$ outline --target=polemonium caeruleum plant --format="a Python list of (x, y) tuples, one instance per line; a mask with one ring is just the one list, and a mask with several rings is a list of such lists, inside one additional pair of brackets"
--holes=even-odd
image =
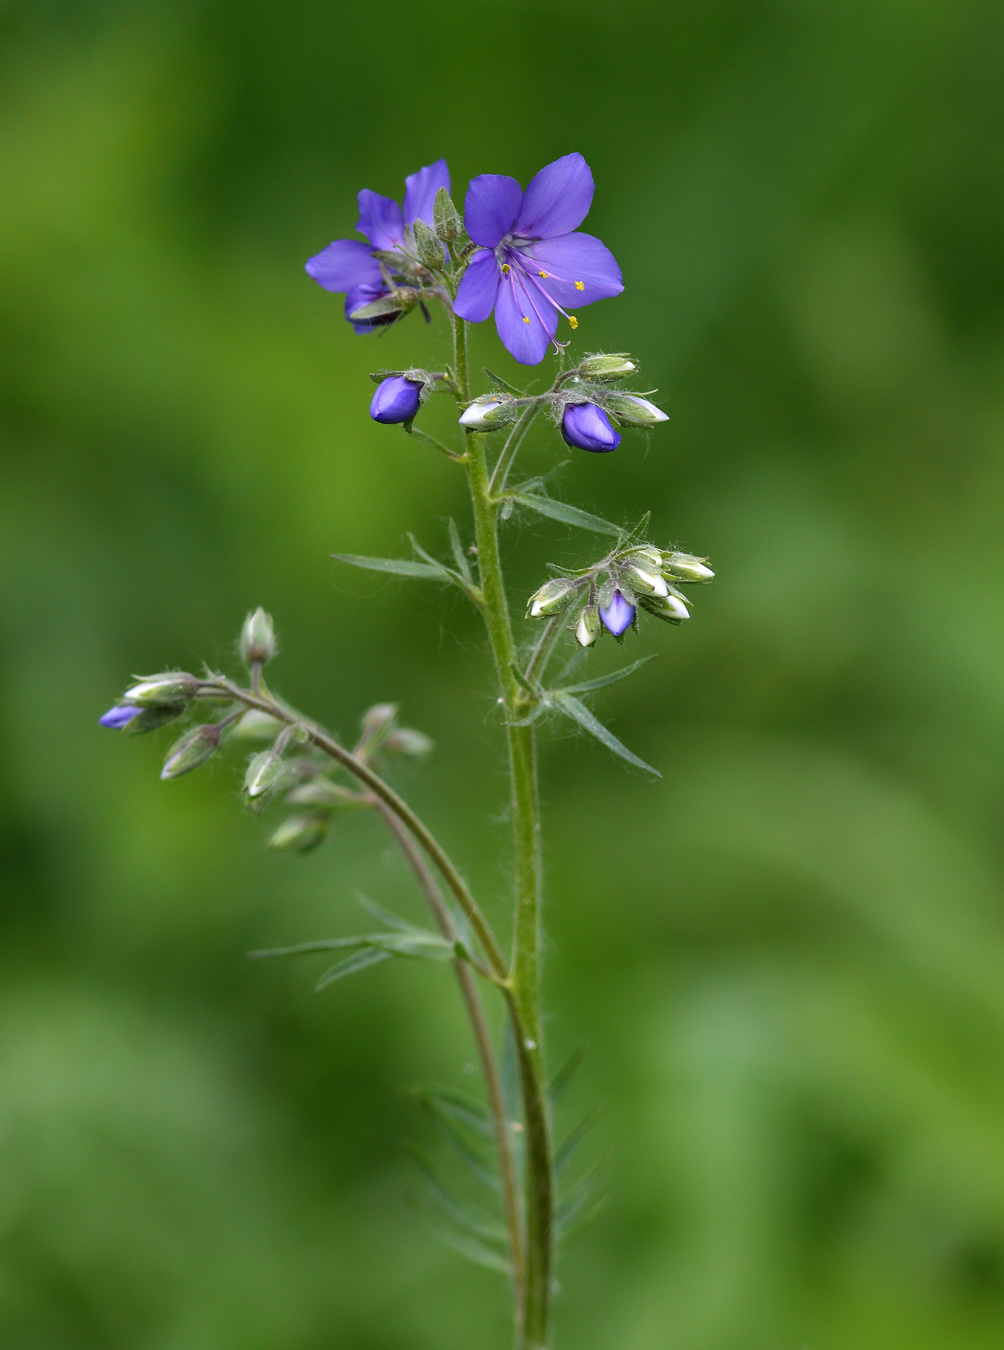
[[(541, 1012), (541, 850), (535, 736), (548, 719), (571, 721), (637, 769), (656, 774), (592, 714), (582, 697), (635, 672), (649, 657), (595, 679), (573, 677), (572, 670), (605, 633), (621, 643), (644, 615), (678, 625), (689, 618), (691, 602), (681, 587), (712, 580), (705, 558), (648, 542), (647, 519), (628, 530), (550, 496), (544, 478), (512, 483), (519, 450), (533, 421), (545, 413), (568, 446), (588, 452), (612, 452), (621, 444), (621, 428), (647, 429), (667, 418), (647, 397), (622, 388), (638, 367), (625, 353), (593, 353), (572, 363), (555, 335), (568, 306), (614, 296), (622, 289), (620, 270), (605, 244), (577, 229), (592, 204), (593, 180), (582, 156), (572, 153), (541, 170), (523, 192), (514, 178), (485, 174), (471, 183), (462, 220), (451, 199), (445, 160), (408, 177), (404, 206), (366, 190), (359, 195), (361, 240), (337, 240), (307, 262), (307, 271), (323, 288), (346, 295), (346, 317), (359, 335), (396, 323), (415, 308), (444, 310), (454, 338), (450, 368), (378, 371), (369, 415), (438, 450), (466, 474), (472, 506), (473, 544), (450, 521), (450, 556), (444, 561), (416, 546), (413, 558), (387, 559), (335, 554), (343, 564), (457, 587), (484, 617), (499, 688), (500, 725), (507, 743), (513, 829), (513, 941), (505, 952), (458, 866), (390, 782), (395, 759), (429, 752), (429, 738), (398, 723), (396, 706), (379, 704), (365, 712), (358, 741), (350, 748), (269, 688), (262, 673), (277, 651), (271, 618), (260, 609), (248, 616), (240, 639), (248, 684), (209, 669), (199, 676), (173, 671), (138, 679), (100, 720), (104, 726), (135, 735), (198, 714), (167, 754), (161, 777), (171, 779), (190, 772), (227, 747), (249, 755), (242, 791), (253, 812), (281, 803), (285, 816), (268, 840), (273, 848), (303, 853), (323, 843), (336, 815), (359, 810), (377, 811), (406, 860), (430, 910), (433, 926), (423, 930), (374, 905), (379, 930), (259, 955), (338, 954), (318, 988), (380, 962), (406, 957), (451, 962), (470, 1021), (485, 1083), (486, 1104), (449, 1089), (429, 1094), (428, 1104), (500, 1207), (498, 1218), (444, 1195), (457, 1247), (509, 1275), (518, 1350), (544, 1350), (549, 1344), (556, 1244), (589, 1210), (586, 1187), (558, 1198), (558, 1164), (569, 1151), (552, 1145), (551, 1100), (565, 1073), (547, 1076)], [(528, 640), (516, 639), (499, 551), (499, 524), (516, 512), (534, 512), (609, 539), (605, 555), (578, 570), (557, 569), (527, 601)], [(493, 315), (502, 342), (520, 363), (537, 365), (552, 347), (558, 362), (549, 389), (530, 395), (490, 375), (488, 390), (473, 394), (467, 358), (467, 325)], [(425, 401), (442, 394), (456, 401), (459, 425), (454, 446), (444, 445), (413, 425)], [(518, 1093), (509, 1097), (482, 998), (484, 989), (502, 998)], [(556, 679), (548, 671), (562, 644), (573, 653)]]

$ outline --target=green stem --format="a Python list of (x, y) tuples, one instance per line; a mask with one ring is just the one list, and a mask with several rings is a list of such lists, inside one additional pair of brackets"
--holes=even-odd
[[(549, 1338), (553, 1280), (553, 1232), (554, 1186), (551, 1135), (540, 1019), (541, 877), (539, 806), (533, 727), (515, 725), (520, 720), (522, 689), (515, 675), (516, 654), (499, 554), (495, 503), (490, 489), (482, 435), (470, 434), (466, 467), (473, 507), (484, 614), (506, 712), (512, 795), (516, 886), (513, 961), (505, 993), (515, 1035), (523, 1100), (526, 1147), (525, 1206), (525, 1300), (517, 1328), (517, 1350), (546, 1350)], [(453, 318), (455, 367), (459, 401), (469, 400), (466, 322)]]
[[(509, 1120), (505, 1105), (501, 1076), (483, 1004), (472, 972), (467, 962), (458, 959), (453, 964), (472, 1028), (485, 1084), (492, 1124), (509, 1244), (514, 1297), (517, 1307), (522, 1307), (525, 1275), (522, 1232), (517, 1183)], [(376, 806), (409, 865), (444, 937), (453, 943), (457, 937), (455, 922), (437, 883), (422, 854), (403, 825), (383, 802), (375, 801)]]

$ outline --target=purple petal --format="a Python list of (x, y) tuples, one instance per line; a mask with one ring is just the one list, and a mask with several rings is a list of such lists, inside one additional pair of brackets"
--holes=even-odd
[(370, 246), (356, 240), (339, 240), (333, 242), (306, 263), (306, 272), (326, 290), (337, 293), (346, 292), (356, 285), (380, 283), (381, 279), (380, 267), (370, 255)]
[(515, 179), (502, 175), (486, 174), (474, 178), (469, 185), (465, 200), (465, 226), (470, 237), (476, 244), (492, 249), (513, 230), (523, 197), (522, 190)]
[(357, 335), (364, 335), (378, 328), (394, 322), (401, 316), (398, 312), (367, 320), (357, 321), (350, 316), (357, 310), (389, 294), (382, 277), (377, 284), (365, 284), (353, 287), (346, 295), (345, 308), (346, 319), (351, 323)]
[(495, 255), (490, 249), (480, 249), (475, 252), (461, 281), (454, 304), (454, 310), (457, 315), (472, 322), (481, 322), (488, 318), (495, 306), (501, 274)]
[(600, 617), (605, 627), (617, 638), (624, 633), (634, 620), (635, 614), (635, 607), (629, 603), (619, 590), (616, 590), (609, 606), (600, 609)]
[(425, 167), (406, 178), (406, 191), (404, 201), (404, 220), (406, 224), (413, 224), (416, 219), (420, 219), (429, 225), (433, 225), (433, 210), (435, 198), (439, 188), (444, 186), (449, 193), (450, 187), (450, 177), (446, 161), (442, 159), (433, 164)]
[(356, 227), (369, 241), (372, 248), (385, 249), (394, 249), (403, 242), (404, 222), (400, 206), (393, 200), (364, 188), (358, 195), (360, 216)]
[(541, 279), (545, 290), (563, 307), (571, 309), (620, 294), (623, 289), (621, 271), (614, 257), (602, 242), (588, 234), (576, 232), (550, 239), (537, 241), (521, 252), (521, 261), (535, 273), (546, 272), (547, 276)]
[(592, 452), (605, 453), (613, 450), (621, 443), (621, 435), (612, 425), (606, 412), (594, 403), (566, 404), (563, 414), (561, 428), (563, 439), (571, 446)]
[(370, 405), (370, 416), (379, 423), (390, 424), (405, 422), (413, 418), (419, 410), (421, 385), (402, 376), (392, 376), (384, 379), (376, 390)]
[(558, 314), (540, 295), (534, 295), (520, 276), (518, 270), (514, 269), (503, 278), (499, 287), (495, 310), (497, 331), (503, 344), (514, 358), (522, 364), (535, 365), (543, 359), (557, 326)]
[(557, 160), (540, 171), (531, 181), (524, 195), (515, 230), (516, 235), (527, 238), (547, 238), (566, 234), (576, 229), (589, 211), (594, 193), (593, 175), (581, 154), (572, 153)]
[(142, 712), (141, 708), (131, 705), (116, 705), (99, 718), (100, 725), (110, 729), (121, 729)]

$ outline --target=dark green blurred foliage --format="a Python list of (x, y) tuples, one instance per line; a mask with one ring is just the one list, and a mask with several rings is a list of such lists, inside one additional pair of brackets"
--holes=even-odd
[[(392, 698), (440, 747), (403, 782), (498, 915), (506, 899), (504, 791), (481, 634), (459, 598), (338, 569), (331, 551), (398, 553), (409, 528), (439, 547), (446, 515), (465, 517), (461, 475), (430, 451), (367, 419), (370, 368), (443, 361), (445, 330), (414, 317), (381, 338), (356, 339), (301, 265), (330, 239), (351, 233), (358, 187), (398, 194), (405, 174), (445, 153), (459, 191), (474, 172), (531, 173), (569, 149), (585, 153), (599, 186), (589, 224), (623, 263), (625, 295), (582, 312), (579, 348), (631, 349), (673, 420), (610, 456), (576, 455), (561, 489), (571, 501), (625, 520), (652, 506), (654, 537), (710, 554), (720, 574), (680, 632), (649, 624), (623, 655), (658, 649), (662, 658), (599, 700), (619, 736), (666, 775), (655, 787), (573, 736), (545, 744), (551, 1034), (556, 1058), (583, 1034), (590, 1048), (569, 1108), (605, 1103), (601, 1145), (613, 1147), (609, 1210), (563, 1261), (558, 1345), (663, 1350), (963, 1350), (1000, 1346), (1004, 1325), (1004, 848), (1004, 590), (999, 559), (1004, 478), (1004, 16), (991, 0), (693, 0), (477, 5), (11, 0), (0, 6), (0, 398), (2, 402), (3, 938), (0, 948), (0, 1341), (12, 1350), (390, 1350), (505, 1345), (506, 1290), (431, 1240), (407, 1197), (415, 1177), (399, 1141), (430, 1134), (406, 1087), (421, 1079), (463, 1083), (472, 1052), (448, 971), (395, 962), (313, 996), (310, 969), (244, 962), (247, 948), (353, 931), (353, 891), (420, 913), (375, 821), (353, 817), (306, 860), (264, 854), (265, 822), (239, 811), (239, 764), (160, 784), (160, 744), (103, 733), (95, 722), (132, 673), (231, 658), (244, 612), (263, 603), (281, 627), (275, 686), (347, 736), (367, 703)], [(588, 542), (539, 520), (509, 528), (516, 604), (543, 580), (545, 561), (587, 561)], [(527, 462), (549, 468), (562, 448), (540, 431)], [(475, 355), (513, 378), (486, 325)]]

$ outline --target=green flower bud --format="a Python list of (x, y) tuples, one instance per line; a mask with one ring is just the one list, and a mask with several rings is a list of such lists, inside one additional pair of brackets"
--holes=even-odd
[(487, 432), (512, 423), (517, 420), (520, 413), (520, 407), (513, 399), (506, 395), (486, 395), (478, 398), (468, 406), (459, 418), (459, 423), (469, 432)]
[(556, 578), (548, 581), (529, 599), (527, 612), (529, 617), (548, 617), (562, 613), (570, 604), (578, 589), (575, 583), (563, 578)]
[(365, 712), (361, 720), (361, 728), (364, 736), (370, 738), (388, 731), (396, 718), (398, 710), (398, 705), (390, 703), (380, 703), (373, 706)]
[(639, 597), (639, 604), (650, 614), (671, 623), (678, 624), (684, 620), (689, 619), (690, 614), (684, 601), (678, 595), (668, 594), (664, 597), (646, 595)]
[(282, 731), (284, 724), (269, 714), (253, 708), (244, 714), (233, 729), (231, 735), (237, 739), (252, 742), (272, 741)]
[(395, 317), (411, 310), (416, 306), (420, 298), (418, 290), (408, 287), (398, 287), (392, 293), (375, 300), (356, 309), (348, 316), (351, 321), (366, 322), (374, 319)]
[(221, 742), (221, 734), (217, 726), (209, 723), (197, 727), (178, 740), (169, 752), (160, 776), (164, 780), (175, 778), (196, 769), (215, 753)]
[(446, 187), (439, 187), (434, 202), (433, 214), (436, 233), (440, 240), (448, 243), (460, 239), (464, 232), (463, 221)]
[(668, 420), (668, 415), (648, 400), (640, 396), (621, 393), (612, 393), (604, 397), (604, 405), (608, 411), (614, 414), (620, 422), (640, 426), (648, 426)]
[(639, 563), (628, 565), (627, 571), (629, 583), (634, 591), (640, 595), (648, 595), (663, 597), (669, 593), (669, 589), (665, 580), (657, 570), (650, 570)]
[(273, 750), (266, 750), (254, 756), (249, 764), (242, 789), (252, 805), (256, 802), (261, 806), (270, 797), (285, 776), (285, 766), (281, 756)]
[(268, 841), (268, 846), (274, 850), (306, 853), (319, 845), (329, 832), (329, 822), (326, 817), (314, 814), (292, 816), (282, 823)]
[(597, 605), (587, 605), (580, 613), (574, 632), (575, 638), (580, 647), (586, 648), (594, 644), (601, 634), (602, 628)]
[(327, 777), (318, 777), (299, 786), (289, 793), (286, 798), (287, 803), (298, 806), (310, 806), (323, 811), (346, 810), (357, 809), (366, 804), (360, 796), (343, 786), (332, 782)]
[(706, 565), (707, 560), (684, 553), (676, 552), (663, 556), (663, 570), (666, 575), (673, 577), (683, 582), (707, 582), (714, 578), (715, 573)]
[(255, 663), (265, 664), (273, 658), (277, 650), (273, 622), (271, 618), (260, 605), (257, 610), (248, 614), (243, 627), (240, 643), (241, 658), (249, 665)]
[(636, 372), (638, 366), (624, 353), (611, 353), (609, 354), (597, 354), (584, 358), (579, 367), (579, 374), (586, 379), (606, 381), (624, 378)]
[(661, 551), (649, 545), (643, 545), (632, 549), (622, 556), (623, 561), (630, 562), (639, 561), (650, 564), (650, 570), (660, 570), (665, 556)]
[(445, 261), (443, 247), (434, 230), (421, 219), (416, 219), (413, 224), (416, 251), (421, 262), (426, 268), (442, 269)]
[(123, 729), (127, 734), (132, 735), (142, 734), (156, 730), (167, 723), (183, 715), (186, 709), (186, 703), (182, 702), (175, 704), (146, 708), (128, 722)]
[(123, 702), (143, 707), (161, 707), (186, 703), (195, 694), (199, 683), (192, 675), (181, 672), (166, 672), (155, 676), (139, 677), (140, 682), (128, 689), (123, 696)]
[(434, 741), (424, 733), (410, 728), (396, 728), (386, 737), (382, 747), (384, 753), (388, 755), (400, 755), (417, 758), (427, 755), (436, 747)]

